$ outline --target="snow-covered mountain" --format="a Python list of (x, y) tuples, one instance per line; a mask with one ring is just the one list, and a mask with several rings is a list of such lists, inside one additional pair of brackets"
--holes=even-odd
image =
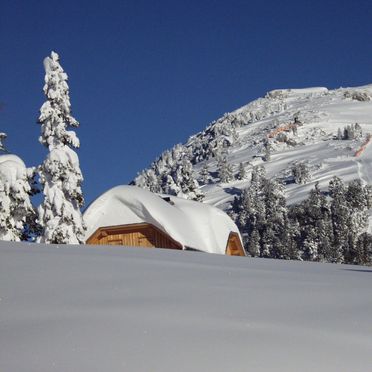
[[(287, 89), (270, 91), (264, 96), (222, 117), (208, 125), (206, 129), (190, 137), (186, 143), (166, 151), (145, 170), (140, 173), (134, 181), (136, 185), (158, 192), (195, 195), (193, 188), (205, 194), (204, 202), (228, 210), (234, 197), (249, 185), (252, 168), (257, 165), (263, 164), (269, 177), (276, 179), (285, 185), (285, 193), (288, 205), (298, 202), (306, 197), (315, 184), (319, 182), (320, 189), (326, 189), (331, 178), (336, 175), (346, 182), (359, 178), (364, 184), (372, 183), (372, 145), (369, 146), (372, 129), (372, 85), (359, 87), (330, 90), (320, 87), (301, 89)], [(292, 169), (296, 163), (302, 164), (311, 175), (302, 183), (295, 183)], [(185, 158), (189, 159), (192, 165), (195, 179), (186, 186), (180, 170), (185, 168)], [(221, 177), (221, 167), (227, 167), (227, 177)]]

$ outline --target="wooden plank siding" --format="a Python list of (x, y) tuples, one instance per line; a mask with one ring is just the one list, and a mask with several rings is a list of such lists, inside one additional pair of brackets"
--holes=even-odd
[[(141, 223), (139, 224), (135, 224), (101, 227), (100, 227), (87, 239), (86, 244), (107, 245), (130, 246), (152, 248), (165, 248), (182, 250), (182, 245), (164, 232), (153, 225), (146, 223)], [(242, 256), (246, 255), (238, 234), (231, 232), (228, 239), (225, 252), (227, 255)]]
[(156, 247), (174, 249), (182, 249), (182, 245), (153, 225), (145, 223), (135, 224), (114, 226), (102, 227), (96, 230), (86, 241), (87, 244), (110, 245), (135, 246), (151, 248)]
[(241, 242), (239, 235), (236, 233), (231, 232), (229, 236), (226, 248), (226, 255), (237, 256), (246, 256), (246, 254)]

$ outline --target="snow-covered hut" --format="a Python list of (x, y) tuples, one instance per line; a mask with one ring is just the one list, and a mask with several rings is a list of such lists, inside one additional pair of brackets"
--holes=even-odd
[(92, 203), (84, 213), (84, 219), (87, 226), (86, 239), (86, 244), (122, 245), (131, 246), (154, 247), (185, 250), (194, 250), (212, 253), (244, 256), (245, 253), (237, 226), (223, 211), (209, 205), (176, 197), (158, 195), (134, 186), (117, 186), (106, 192)]

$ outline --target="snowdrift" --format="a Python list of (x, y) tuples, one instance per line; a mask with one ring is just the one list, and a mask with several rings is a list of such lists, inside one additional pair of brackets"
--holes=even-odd
[(372, 269), (354, 266), (281, 261), (201, 254), (190, 252), (93, 246), (54, 246), (0, 242), (0, 371), (35, 372), (120, 372), (124, 371), (199, 372), (293, 371), (364, 372), (370, 370), (372, 343), (372, 300), (371, 291)]

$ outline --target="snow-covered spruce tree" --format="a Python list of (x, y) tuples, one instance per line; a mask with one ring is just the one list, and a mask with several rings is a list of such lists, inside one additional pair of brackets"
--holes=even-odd
[(290, 258), (289, 252), (287, 252), (288, 248), (287, 228), (287, 213), (286, 200), (284, 194), (284, 187), (274, 180), (270, 180), (265, 178), (264, 182), (263, 193), (266, 214), (265, 215), (265, 223), (262, 227), (262, 239), (263, 251), (266, 256), (274, 258)]
[(349, 210), (346, 198), (346, 189), (342, 180), (336, 176), (334, 176), (329, 183), (329, 192), (331, 199), (330, 204), (332, 220), (332, 224), (334, 237), (332, 253), (331, 262), (343, 263), (345, 259), (345, 252), (348, 256), (348, 228)]
[(315, 188), (311, 190), (308, 198), (297, 205), (293, 205), (290, 209), (290, 218), (298, 225), (300, 236), (298, 240), (299, 245), (298, 248), (301, 254), (301, 259), (313, 261), (328, 261), (332, 260), (332, 249), (333, 233), (330, 206), (326, 198), (319, 189), (318, 183), (316, 183)]
[(208, 166), (209, 165), (205, 162), (200, 172), (200, 174), (201, 180), (204, 185), (207, 185), (211, 179), (209, 170)]
[(311, 174), (309, 166), (303, 162), (299, 162), (299, 163), (294, 164), (291, 169), (292, 173), (295, 183), (300, 184), (306, 184), (311, 178)]
[(0, 224), (0, 240), (15, 241), (28, 240), (30, 237), (29, 232), (35, 231), (35, 220), (36, 214), (30, 200), (30, 196), (33, 192), (31, 185), (33, 174), (33, 168), (27, 169), (21, 159), (14, 155), (8, 154), (2, 142), (6, 135), (3, 133), (0, 134)]
[(203, 192), (199, 189), (199, 185), (193, 174), (193, 167), (189, 159), (186, 156), (178, 165), (176, 172), (176, 182), (180, 189), (181, 190), (178, 196), (193, 200), (199, 201), (203, 200), (204, 196)]
[(221, 183), (227, 183), (233, 180), (234, 176), (233, 177), (233, 172), (231, 164), (229, 164), (226, 158), (227, 157), (223, 157), (218, 160), (217, 169), (218, 176), (220, 180)]
[(349, 212), (347, 224), (348, 224), (348, 247), (347, 252), (344, 252), (345, 263), (354, 263), (358, 262), (357, 258), (360, 254), (358, 252), (360, 247), (358, 245), (358, 238), (365, 230), (368, 225), (368, 197), (367, 190), (363, 186), (359, 179), (349, 183), (346, 193), (346, 198)]
[(361, 234), (358, 238), (358, 239), (356, 254), (353, 262), (359, 265), (371, 265), (372, 263), (372, 235), (365, 232)]
[(180, 192), (181, 191), (179, 187), (174, 181), (171, 175), (167, 174), (169, 175), (164, 176), (163, 180), (162, 181), (162, 193), (170, 195), (174, 195), (177, 196)]
[(272, 146), (268, 140), (266, 143), (265, 141), (264, 148), (264, 161), (268, 162), (269, 161), (271, 160)]
[(241, 163), (243, 162), (239, 163), (239, 165), (237, 177), (238, 180), (244, 180), (246, 177), (246, 171), (243, 163)]
[(79, 141), (74, 131), (66, 130), (70, 127), (78, 127), (79, 123), (71, 114), (71, 107), (69, 95), (69, 88), (67, 82), (68, 77), (59, 63), (59, 57), (57, 53), (51, 51), (51, 56), (44, 59), (45, 74), (45, 84), (43, 89), (47, 99), (40, 109), (39, 124), (41, 124), (41, 135), (38, 141), (50, 150), (45, 160), (39, 168), (39, 174), (40, 182), (43, 188), (44, 199), (38, 210), (38, 221), (43, 231), (37, 242), (69, 244), (82, 244), (85, 229), (80, 208), (84, 202), (81, 185), (83, 179), (77, 154), (72, 148), (79, 148)]
[(147, 169), (140, 172), (135, 179), (131, 184), (150, 191), (154, 193), (159, 193), (162, 191), (160, 186), (159, 184), (159, 180), (155, 173), (154, 169), (150, 168), (151, 169)]

